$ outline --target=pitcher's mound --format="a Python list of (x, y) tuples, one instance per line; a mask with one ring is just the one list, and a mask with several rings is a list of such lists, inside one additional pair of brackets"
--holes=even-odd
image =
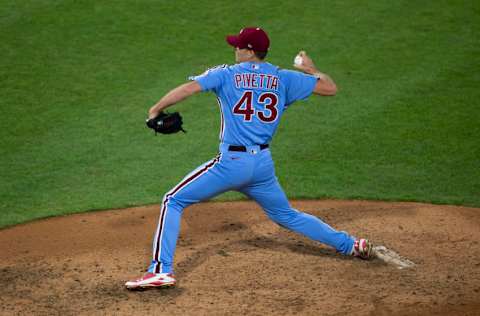
[(480, 315), (480, 209), (419, 204), (354, 201), (298, 201), (292, 203), (294, 207), (319, 217), (334, 227), (359, 237), (366, 237), (390, 251), (389, 255), (413, 264), (400, 270), (395, 263), (383, 260), (364, 261), (336, 254), (332, 249), (290, 232), (272, 223), (253, 202), (203, 203), (186, 209), (182, 221), (182, 229), (177, 246), (175, 269), (178, 285), (172, 289), (131, 292), (124, 288), (125, 281), (142, 275), (150, 260), (151, 245), (159, 211), (159, 205), (54, 218), (0, 230), (0, 315), (49, 315), (53, 314), (72, 315), (108, 314), (123, 315), (414, 315)]

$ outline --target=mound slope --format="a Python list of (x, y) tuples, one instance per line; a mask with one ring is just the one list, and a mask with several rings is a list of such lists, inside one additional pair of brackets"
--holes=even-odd
[(343, 257), (327, 247), (285, 230), (271, 222), (253, 202), (200, 203), (185, 210), (176, 257), (176, 272), (179, 283), (175, 289), (129, 292), (123, 288), (124, 281), (142, 274), (150, 258), (151, 241), (158, 216), (158, 205), (75, 215), (48, 219), (0, 230), (0, 314), (44, 314), (83, 315), (92, 314), (141, 315), (150, 314), (187, 315), (288, 315), (292, 314), (311, 315), (437, 315), (478, 315), (480, 311), (480, 209), (420, 204), (355, 201), (295, 201), (292, 206), (320, 217), (333, 226), (356, 235), (366, 236), (379, 244), (383, 244), (416, 263), (415, 268), (400, 270), (379, 260), (369, 262)]

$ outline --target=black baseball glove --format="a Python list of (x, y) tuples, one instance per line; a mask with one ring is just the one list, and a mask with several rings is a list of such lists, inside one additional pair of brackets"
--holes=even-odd
[(155, 134), (160, 133), (165, 134), (169, 134), (176, 133), (180, 131), (187, 132), (182, 128), (182, 124), (183, 124), (181, 115), (177, 112), (172, 113), (168, 113), (160, 112), (155, 118), (147, 119), (146, 124), (147, 126), (155, 131)]

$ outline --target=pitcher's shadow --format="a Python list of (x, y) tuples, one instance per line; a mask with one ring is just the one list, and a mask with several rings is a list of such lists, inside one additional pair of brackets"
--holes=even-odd
[(236, 251), (239, 247), (243, 249), (247, 246), (253, 251), (260, 249), (282, 252), (289, 251), (293, 254), (299, 254), (320, 257), (331, 260), (353, 260), (350, 256), (343, 255), (337, 252), (332, 248), (328, 248), (320, 244), (316, 245), (297, 240), (284, 240), (284, 235), (278, 238), (257, 235), (250, 238), (231, 241), (227, 243), (219, 243), (207, 246), (197, 250), (182, 261), (178, 262), (176, 266), (176, 276), (180, 278), (186, 277), (194, 270), (201, 265), (210, 257), (216, 255), (228, 256), (230, 252)]

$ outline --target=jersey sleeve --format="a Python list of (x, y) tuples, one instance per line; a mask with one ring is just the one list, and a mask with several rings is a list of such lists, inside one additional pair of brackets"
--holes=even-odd
[(281, 76), (286, 85), (286, 106), (291, 104), (298, 100), (303, 100), (307, 98), (312, 94), (318, 79), (314, 77), (314, 76), (291, 70), (282, 70), (280, 73)]
[(207, 70), (203, 73), (199, 75), (195, 76), (191, 76), (187, 79), (195, 81), (199, 83), (203, 91), (211, 91), (216, 92), (221, 85), (223, 81), (224, 75), (224, 71), (227, 65), (219, 65), (221, 66), (214, 67)]

